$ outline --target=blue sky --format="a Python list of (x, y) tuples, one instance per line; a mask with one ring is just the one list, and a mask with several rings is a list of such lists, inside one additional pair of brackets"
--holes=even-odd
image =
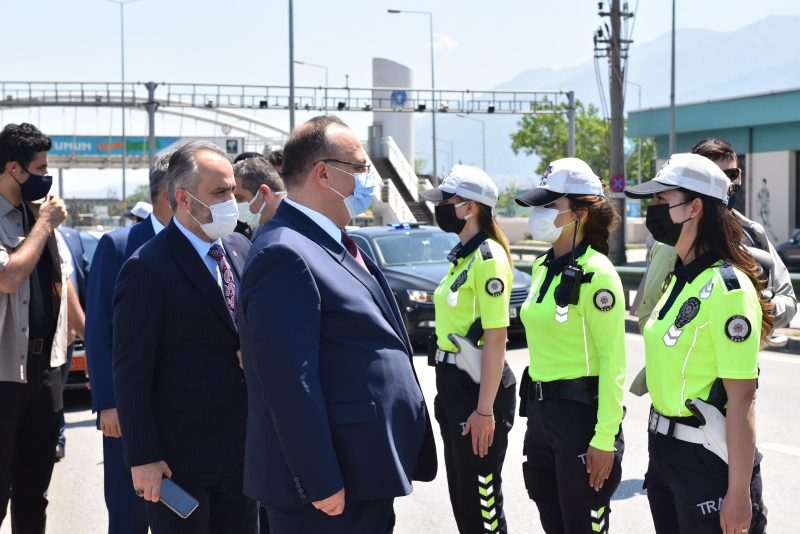
[[(348, 73), (351, 86), (371, 86), (371, 57), (385, 57), (412, 67), (418, 87), (430, 86), (428, 16), (386, 13), (389, 8), (434, 12), (436, 84), (439, 88), (485, 89), (510, 80), (526, 68), (569, 68), (592, 58), (591, 32), (600, 24), (596, 1), (551, 1), (511, 0), (506, 2), (422, 0), (341, 0), (337, 1), (295, 0), (295, 58), (329, 66), (330, 85), (343, 85)], [(206, 0), (143, 0), (126, 6), (126, 78), (130, 81), (208, 82), (217, 83), (284, 84), (288, 83), (288, 1), (227, 0), (223, 2)], [(47, 1), (32, 0), (5, 3), (3, 10), (5, 44), (0, 50), (4, 79), (11, 81), (116, 81), (120, 78), (119, 7), (103, 0)], [(769, 15), (800, 15), (800, 2), (787, 0), (731, 0), (720, 2), (678, 0), (677, 27), (728, 31), (737, 29)], [(50, 134), (97, 134), (119, 133), (119, 117), (91, 109), (75, 110), (5, 111), (3, 121), (33, 121)], [(666, 0), (640, 0), (633, 39), (638, 43), (648, 42), (670, 30), (670, 2)], [(71, 170), (66, 172), (67, 193), (119, 182), (120, 171)], [(296, 84), (321, 85), (324, 80), (323, 70), (296, 65)], [(343, 117), (364, 138), (370, 114), (344, 113)], [(178, 120), (159, 119), (158, 134), (177, 135)], [(131, 112), (130, 131), (140, 134), (145, 132), (144, 113)], [(287, 112), (267, 112), (263, 117), (288, 126)], [(214, 135), (211, 131), (184, 124), (184, 135)], [(145, 181), (145, 172), (129, 172), (129, 181)], [(632, 10), (637, 0), (628, 0)]]

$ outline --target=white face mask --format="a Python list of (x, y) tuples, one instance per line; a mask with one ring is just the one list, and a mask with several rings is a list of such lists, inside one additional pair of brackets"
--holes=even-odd
[(262, 202), (261, 208), (255, 213), (251, 212), (250, 208), (255, 201), (257, 200), (261, 193), (260, 190), (250, 202), (242, 202), (237, 204), (238, 216), (239, 221), (252, 227), (259, 224), (261, 214), (267, 202)]
[(573, 210), (567, 210), (559, 212), (555, 209), (540, 207), (534, 207), (528, 223), (530, 232), (533, 240), (552, 244), (560, 237), (563, 228), (574, 223), (574, 220), (562, 227), (555, 227), (555, 220), (559, 214), (568, 212)]
[(201, 223), (189, 212), (190, 216), (200, 225), (202, 229), (210, 239), (215, 240), (231, 235), (235, 228), (239, 215), (238, 207), (234, 199), (211, 206), (206, 205), (193, 196), (190, 192), (186, 191), (190, 196), (204, 206), (210, 209), (212, 216), (212, 221), (208, 223)]

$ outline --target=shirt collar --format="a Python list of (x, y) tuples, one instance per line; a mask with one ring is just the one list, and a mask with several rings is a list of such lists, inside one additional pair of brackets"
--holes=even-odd
[(451, 251), (446, 258), (455, 265), (457, 265), (459, 259), (467, 257), (475, 251), (485, 241), (490, 237), (483, 232), (479, 232), (465, 244), (459, 242)]
[[(547, 253), (543, 264), (548, 270), (560, 273), (567, 265), (572, 256), (571, 253), (567, 253), (558, 258), (554, 258), (554, 250), (551, 248)], [(582, 257), (587, 251), (589, 245), (587, 241), (583, 240), (576, 246), (574, 254), (576, 260)]]
[(0, 217), (3, 217), (8, 214), (12, 210), (17, 209), (9, 203), (1, 194), (0, 196)]
[(708, 250), (700, 256), (685, 266), (683, 266), (682, 261), (680, 257), (677, 258), (675, 264), (674, 275), (679, 278), (686, 279), (688, 283), (692, 283), (694, 279), (704, 271), (718, 262), (720, 258), (719, 258), (710, 250)]
[(202, 259), (204, 259), (214, 245), (219, 245), (222, 247), (221, 239), (218, 239), (213, 242), (206, 242), (185, 228), (176, 217), (172, 217), (177, 227), (189, 241), (196, 250)]
[(283, 201), (300, 211), (307, 216), (333, 238), (335, 242), (342, 244), (341, 236), (342, 230), (326, 216), (306, 206), (300, 204), (286, 197)]
[[(165, 228), (155, 216), (154, 214), (151, 214), (150, 217), (154, 232), (157, 236), (162, 230), (166, 229)], [(181, 228), (183, 228), (182, 225)]]

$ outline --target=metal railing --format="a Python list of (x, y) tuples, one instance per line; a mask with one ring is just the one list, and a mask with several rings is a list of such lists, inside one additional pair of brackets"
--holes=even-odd
[(383, 149), (383, 153), (389, 160), (394, 169), (411, 195), (414, 201), (419, 202), (419, 198), (418, 179), (410, 165), (394, 141), (391, 136), (382, 139)]

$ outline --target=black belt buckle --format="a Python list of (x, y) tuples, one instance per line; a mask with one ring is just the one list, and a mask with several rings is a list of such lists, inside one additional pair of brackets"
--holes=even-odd
[(651, 405), (649, 420), (648, 427), (648, 432), (654, 435), (658, 433), (658, 428), (661, 416), (661, 414), (653, 408), (655, 407)]
[(532, 384), (534, 388), (534, 395), (536, 399), (536, 400), (541, 401), (543, 400), (543, 393), (542, 382), (540, 381), (536, 381), (532, 383)]
[(40, 339), (31, 340), (29, 343), (29, 348), (31, 353), (35, 355), (41, 354), (44, 344), (44, 339), (38, 338)]

